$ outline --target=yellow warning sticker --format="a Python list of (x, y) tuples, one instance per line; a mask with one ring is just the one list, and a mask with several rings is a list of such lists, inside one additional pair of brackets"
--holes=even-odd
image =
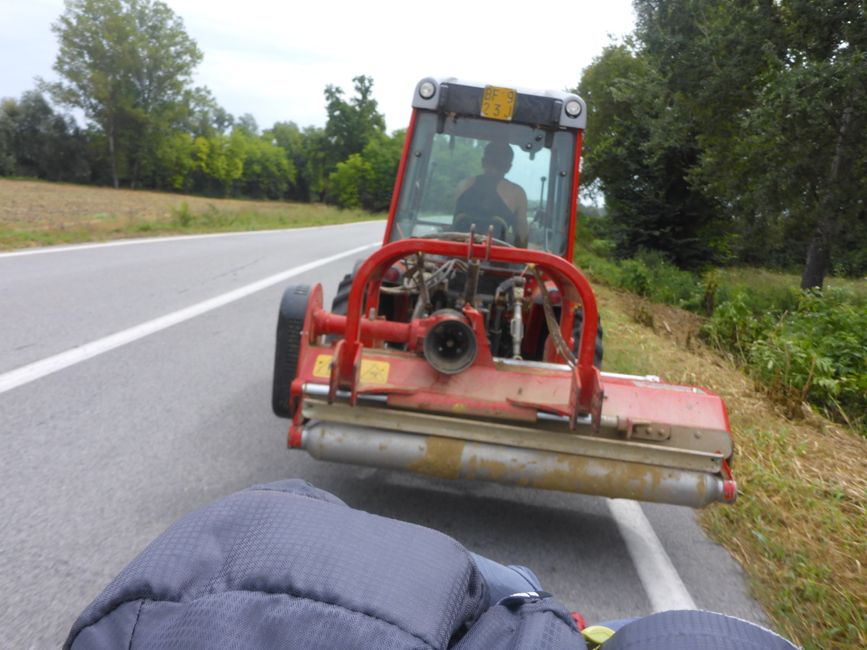
[(332, 355), (322, 354), (317, 357), (313, 371), (313, 376), (321, 378), (330, 378), (330, 368), (332, 359)]
[[(362, 360), (360, 378), (360, 382), (365, 383), (384, 384), (388, 382), (390, 367), (388, 362), (372, 360)], [(331, 370), (332, 355), (322, 354), (317, 356), (314, 366), (313, 373), (313, 377), (326, 378), (330, 378)]]
[(383, 384), (387, 383), (389, 374), (390, 364), (386, 362), (371, 360), (362, 360), (360, 377), (361, 383), (368, 383)]

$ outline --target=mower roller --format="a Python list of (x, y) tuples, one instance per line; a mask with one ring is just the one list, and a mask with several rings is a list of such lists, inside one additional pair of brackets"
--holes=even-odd
[(321, 284), (290, 286), (283, 295), (278, 320), (273, 395), (274, 413), (292, 419), (287, 442), (321, 460), (406, 470), (424, 474), (699, 507), (736, 500), (736, 489), (730, 468), (733, 450), (726, 408), (720, 397), (702, 388), (663, 383), (658, 377), (602, 373), (602, 331), (594, 293), (585, 276), (572, 264), (582, 139), (587, 107), (575, 94), (487, 86), (450, 79), (426, 79), (418, 83), (382, 247), (361, 263), (342, 282), (330, 311), (324, 308)]

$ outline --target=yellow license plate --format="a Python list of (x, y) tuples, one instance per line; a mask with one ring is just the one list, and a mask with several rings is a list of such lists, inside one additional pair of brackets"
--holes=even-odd
[[(388, 382), (388, 378), (390, 367), (390, 363), (374, 360), (362, 360), (360, 378), (361, 383), (384, 384)], [(332, 359), (332, 355), (322, 354), (317, 356), (314, 366), (313, 375), (320, 378), (330, 378), (330, 368)]]
[(490, 86), (486, 86), (483, 93), (481, 108), (481, 113), (482, 117), (500, 120), (510, 121), (513, 115), (517, 94), (515, 90), (507, 88)]

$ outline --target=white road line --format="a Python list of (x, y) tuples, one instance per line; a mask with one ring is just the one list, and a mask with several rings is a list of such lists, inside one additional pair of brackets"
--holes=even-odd
[(655, 612), (677, 609), (697, 609), (696, 605), (638, 502), (620, 499), (607, 499), (608, 506), (624, 540), (643, 587)]
[(5, 373), (0, 376), (0, 394), (124, 345), (238, 300), (291, 278), (346, 257), (359, 253), (378, 244), (377, 242), (361, 246), (284, 271), (218, 296), (140, 324), (130, 328)]
[(0, 259), (63, 252), (71, 252), (94, 249), (157, 243), (168, 243), (180, 241), (238, 236), (249, 236), (279, 233), (290, 233), (302, 231), (336, 228), (362, 224), (370, 224), (380, 222), (384, 225), (385, 220), (369, 220), (340, 224), (268, 230), (246, 231), (192, 235), (154, 237), (137, 239), (126, 239), (106, 242), (61, 246), (53, 246), (19, 250), (0, 254)]

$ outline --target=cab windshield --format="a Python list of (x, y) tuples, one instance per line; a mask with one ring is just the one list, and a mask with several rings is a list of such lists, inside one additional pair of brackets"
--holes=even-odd
[(390, 241), (411, 237), (432, 236), (448, 232), (468, 232), (472, 226), (480, 235), (493, 228), (494, 237), (510, 244), (562, 255), (566, 250), (574, 157), (575, 133), (563, 130), (550, 130), (512, 123), (458, 116), (444, 116), (429, 112), (420, 112), (417, 119)]

